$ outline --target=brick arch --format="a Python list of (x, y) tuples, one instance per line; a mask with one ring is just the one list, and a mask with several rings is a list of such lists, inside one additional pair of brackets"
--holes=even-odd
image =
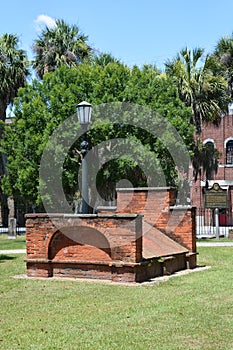
[(91, 227), (79, 226), (74, 226), (70, 227), (64, 227), (61, 229), (56, 231), (51, 238), (48, 247), (48, 260), (59, 261), (111, 261), (111, 252), (110, 245), (107, 238), (99, 231)]
[(230, 137), (224, 141), (224, 146), (226, 150), (225, 153), (226, 164), (232, 166), (233, 164), (233, 138), (231, 137)]
[(215, 148), (215, 141), (213, 139), (209, 138), (208, 138), (203, 141), (203, 145), (206, 145), (208, 143), (212, 143), (214, 146)]
[(227, 146), (227, 144), (229, 141), (233, 141), (233, 137), (228, 137), (228, 138), (224, 140), (224, 148), (228, 147)]

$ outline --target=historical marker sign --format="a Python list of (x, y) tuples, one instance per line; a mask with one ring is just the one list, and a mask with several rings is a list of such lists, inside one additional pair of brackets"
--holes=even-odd
[(205, 208), (209, 208), (214, 209), (218, 208), (219, 209), (228, 208), (228, 197), (227, 190), (220, 187), (218, 183), (214, 183), (212, 187), (204, 192), (204, 200)]

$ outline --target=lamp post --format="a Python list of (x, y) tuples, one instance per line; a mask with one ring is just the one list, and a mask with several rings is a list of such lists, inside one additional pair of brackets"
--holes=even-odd
[(82, 165), (82, 214), (87, 214), (88, 212), (88, 166), (86, 157), (85, 157), (88, 151), (89, 143), (88, 145), (87, 137), (86, 133), (88, 129), (88, 125), (90, 124), (91, 118), (92, 105), (86, 101), (82, 101), (82, 102), (78, 104), (77, 109), (78, 119), (80, 124), (82, 128), (82, 133), (83, 139), (81, 143)]

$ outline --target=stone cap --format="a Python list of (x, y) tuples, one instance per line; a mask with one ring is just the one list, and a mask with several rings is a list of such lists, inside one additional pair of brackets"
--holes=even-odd
[(175, 189), (172, 187), (136, 187), (134, 188), (131, 187), (127, 188), (116, 188), (116, 191), (119, 192), (137, 192), (142, 191), (146, 192), (153, 191), (162, 191), (166, 190), (167, 191), (171, 189)]
[(80, 218), (99, 218), (97, 217), (106, 218), (132, 218), (143, 217), (143, 215), (141, 214), (118, 213), (108, 213), (88, 214), (74, 214), (56, 213), (29, 213), (31, 214), (26, 214), (25, 217), (26, 219), (33, 218)]
[(172, 210), (189, 210), (195, 208), (197, 208), (190, 205), (173, 205), (175, 206), (170, 206), (169, 209)]
[(117, 210), (117, 206), (99, 206), (95, 209), (97, 209), (97, 213), (100, 211), (104, 211), (113, 212)]

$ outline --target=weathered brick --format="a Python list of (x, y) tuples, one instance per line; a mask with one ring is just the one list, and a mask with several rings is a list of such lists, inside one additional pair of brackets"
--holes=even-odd
[[(165, 269), (156, 261), (154, 263), (142, 261), (142, 243), (143, 238), (142, 225), (142, 219), (151, 225), (156, 227), (191, 251), (195, 253), (196, 244), (193, 226), (195, 215), (189, 207), (185, 213), (181, 211), (174, 211), (171, 219), (170, 205), (174, 203), (174, 190), (167, 189), (151, 189), (149, 195), (146, 189), (138, 190), (133, 194), (126, 190), (118, 193), (119, 212), (113, 214), (101, 213), (97, 215), (83, 216), (72, 216), (51, 214), (51, 219), (48, 214), (31, 214), (26, 216), (27, 265), (28, 275), (45, 277), (56, 276), (99, 278), (111, 279), (117, 281), (127, 281), (134, 282), (153, 277)], [(173, 271), (186, 264), (186, 258), (174, 257), (166, 268)], [(121, 204), (130, 202), (130, 206), (120, 210)], [(190, 264), (194, 264), (194, 258), (190, 260)]]

